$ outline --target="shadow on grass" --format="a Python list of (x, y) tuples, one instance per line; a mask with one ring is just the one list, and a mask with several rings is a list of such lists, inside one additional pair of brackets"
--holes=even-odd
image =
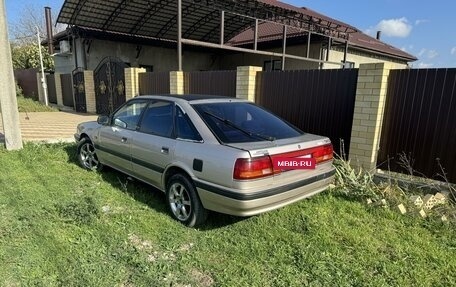
[[(109, 167), (105, 166), (100, 173), (104, 181), (108, 182), (112, 187), (127, 194), (135, 200), (148, 206), (158, 212), (163, 213), (171, 217), (170, 211), (168, 209), (166, 202), (165, 194), (161, 191), (154, 187), (135, 179), (132, 179), (125, 174)], [(197, 227), (199, 230), (203, 231), (216, 229), (231, 225), (244, 220), (248, 218), (233, 216), (210, 211), (206, 222), (202, 225)], [(64, 149), (68, 155), (68, 162), (79, 166), (79, 162), (77, 156), (77, 144), (66, 145)]]

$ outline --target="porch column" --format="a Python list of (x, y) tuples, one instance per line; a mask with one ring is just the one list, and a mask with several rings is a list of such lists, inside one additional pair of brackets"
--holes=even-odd
[(184, 93), (184, 75), (183, 71), (171, 71), (170, 74), (170, 94), (174, 94), (183, 95)]
[(351, 161), (351, 165), (358, 168), (362, 168), (369, 172), (374, 172), (376, 169), (379, 146), (387, 91), (387, 83), (390, 70), (395, 67), (393, 63), (377, 63), (375, 64), (361, 64), (359, 68), (358, 81), (356, 93), (354, 113), (352, 129), (349, 156)]
[(125, 68), (125, 92), (126, 100), (135, 97), (139, 95), (139, 73), (145, 73), (146, 71), (147, 70), (143, 68), (134, 67), (130, 68)]
[(84, 81), (85, 87), (86, 105), (86, 109), (87, 113), (96, 113), (96, 106), (95, 87), (93, 71), (89, 70), (84, 70)]
[(237, 66), (236, 87), (236, 97), (239, 98), (246, 99), (250, 101), (255, 102), (256, 85), (256, 80), (257, 72), (262, 72), (262, 67), (250, 66)]

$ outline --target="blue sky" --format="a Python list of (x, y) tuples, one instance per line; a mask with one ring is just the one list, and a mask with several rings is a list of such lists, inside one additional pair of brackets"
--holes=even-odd
[[(284, 0), (282, 1), (300, 7), (306, 7), (354, 26), (361, 30), (372, 35), (378, 30), (382, 29), (382, 40), (419, 58), (417, 62), (412, 63), (413, 67), (422, 68), (456, 67), (456, 21), (454, 21), (456, 6), (456, 0), (439, 0), (435, 1), (419, 0), (297, 0)], [(63, 0), (6, 0), (7, 17), (10, 23), (16, 21), (25, 5), (40, 9), (45, 6), (50, 6), (56, 13), (60, 10)]]

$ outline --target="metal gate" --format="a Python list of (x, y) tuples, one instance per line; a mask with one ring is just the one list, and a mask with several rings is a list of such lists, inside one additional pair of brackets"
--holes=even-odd
[(112, 57), (106, 57), (98, 65), (94, 72), (95, 91), (96, 101), (96, 112), (99, 114), (109, 114), (111, 113), (126, 101), (125, 90), (125, 75), (124, 69), (128, 67), (128, 65), (119, 59)]
[(73, 69), (72, 75), (73, 79), (74, 99), (75, 108), (76, 112), (87, 112), (86, 103), (86, 95), (85, 86), (84, 75), (84, 71), (82, 68), (78, 68), (74, 70)]

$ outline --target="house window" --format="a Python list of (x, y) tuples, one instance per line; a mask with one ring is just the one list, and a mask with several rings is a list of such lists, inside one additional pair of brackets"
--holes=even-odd
[(355, 64), (356, 63), (347, 61), (344, 63), (343, 61), (341, 62), (345, 64), (341, 67), (344, 69), (350, 69), (355, 68)]
[(264, 61), (263, 70), (264, 71), (268, 71), (281, 70), (282, 68), (282, 61), (280, 60), (270, 60), (268, 61)]

